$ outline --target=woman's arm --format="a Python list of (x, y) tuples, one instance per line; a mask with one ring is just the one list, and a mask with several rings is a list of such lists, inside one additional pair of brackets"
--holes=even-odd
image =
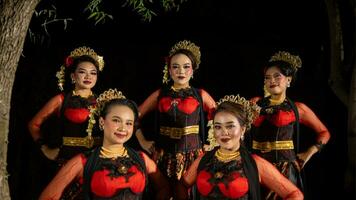
[(76, 156), (71, 159), (63, 166), (52, 180), (43, 191), (40, 195), (39, 200), (59, 200), (64, 190), (75, 178), (80, 179), (83, 175), (83, 159), (81, 154)]
[(197, 175), (197, 170), (201, 159), (203, 155), (201, 155), (194, 161), (193, 162), (186, 172), (183, 175), (181, 179), (180, 179), (175, 187), (175, 195), (174, 193), (175, 198), (173, 199), (182, 200), (187, 200), (189, 196), (188, 195), (188, 190), (196, 183)]
[(330, 134), (327, 128), (326, 127), (309, 107), (302, 103), (298, 102), (296, 102), (296, 106), (297, 106), (300, 117), (300, 123), (314, 130), (317, 135), (316, 142), (316, 143), (309, 148), (304, 152), (298, 154), (298, 159), (299, 157), (301, 166), (299, 167), (303, 167), (308, 161), (316, 152), (320, 151), (323, 146), (328, 142), (330, 138)]
[(296, 102), (296, 105), (298, 109), (300, 117), (300, 123), (312, 129), (316, 132), (317, 136), (317, 143), (324, 144), (326, 144), (329, 140), (330, 138), (330, 134), (327, 128), (326, 127), (320, 120), (316, 115), (309, 107), (302, 103), (298, 102)]
[(205, 110), (208, 114), (207, 118), (209, 119), (207, 120), (211, 120), (212, 118), (212, 113), (216, 107), (216, 103), (215, 101), (205, 90), (201, 89), (201, 94), (203, 102), (203, 106), (204, 112)]
[(290, 181), (282, 174), (270, 163), (266, 160), (256, 155), (252, 155), (257, 165), (258, 170), (261, 184), (272, 190), (285, 200), (301, 200), (304, 198), (302, 192)]
[(152, 181), (154, 186), (156, 190), (156, 199), (163, 200), (170, 199), (171, 195), (172, 196), (169, 183), (166, 178), (159, 170), (157, 167), (156, 163), (145, 154), (146, 153), (141, 152), (141, 156), (143, 157), (150, 180)]
[(138, 108), (140, 115), (139, 117), (141, 118), (147, 114), (148, 113), (156, 109), (157, 109), (158, 101), (158, 97), (160, 93), (160, 89), (158, 89), (149, 96)]
[(41, 138), (41, 133), (40, 128), (43, 122), (51, 115), (57, 111), (59, 111), (63, 101), (63, 96), (64, 95), (60, 94), (58, 95), (57, 95), (48, 101), (45, 105), (32, 119), (28, 124), (29, 131), (34, 141), (36, 141)]
[[(160, 91), (159, 89), (154, 92), (138, 107), (139, 113), (139, 119), (141, 119), (148, 113), (156, 109), (157, 109), (158, 102), (158, 98)], [(152, 141), (147, 141), (142, 132), (141, 129), (137, 129), (137, 130), (135, 133), (135, 135), (140, 145), (143, 149), (149, 153), (152, 153), (153, 149), (152, 147), (153, 147), (154, 142)]]

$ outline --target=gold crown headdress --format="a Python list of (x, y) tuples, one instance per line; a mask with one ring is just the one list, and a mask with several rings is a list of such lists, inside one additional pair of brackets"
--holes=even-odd
[(121, 91), (117, 91), (117, 89), (109, 89), (100, 94), (98, 98), (96, 100), (96, 106), (90, 106), (89, 108), (90, 112), (89, 117), (89, 121), (87, 129), (88, 136), (91, 136), (93, 127), (96, 122), (95, 120), (95, 116), (99, 116), (103, 109), (105, 104), (110, 101), (116, 99), (126, 99), (126, 98), (122, 93)]
[(73, 64), (73, 60), (75, 57), (79, 57), (85, 55), (92, 57), (92, 58), (98, 62), (99, 71), (102, 71), (104, 67), (104, 62), (103, 57), (98, 55), (94, 50), (88, 47), (84, 46), (82, 47), (81, 47), (74, 49), (66, 59), (64, 64), (62, 65), (61, 66), (59, 71), (57, 71), (56, 76), (58, 79), (58, 86), (61, 91), (63, 91), (63, 88), (65, 80), (65, 68), (70, 66)]
[[(217, 106), (218, 106), (224, 102), (230, 102), (241, 105), (243, 109), (243, 110), (246, 114), (247, 121), (245, 127), (246, 125), (246, 130), (249, 130), (251, 128), (251, 124), (252, 124), (259, 114), (261, 109), (258, 105), (248, 100), (247, 101), (244, 97), (240, 97), (237, 93), (237, 95), (226, 95), (217, 102)], [(218, 145), (214, 136), (213, 127), (213, 123), (209, 125), (208, 137), (209, 145), (208, 149), (212, 150), (215, 146), (219, 146)]]
[(250, 101), (245, 99), (244, 97), (240, 97), (239, 95), (226, 95), (221, 99), (217, 102), (218, 107), (221, 103), (228, 101), (229, 102), (230, 102), (241, 105), (243, 107), (243, 111), (245, 112), (247, 116), (247, 120), (246, 127), (247, 130), (251, 128), (251, 125), (258, 115), (261, 109), (258, 105)]
[(272, 56), (269, 61), (271, 62), (274, 61), (283, 61), (288, 63), (291, 64), (292, 67), (295, 68), (296, 72), (302, 66), (302, 62), (299, 56), (290, 54), (289, 52), (283, 51), (279, 51)]
[(171, 49), (169, 53), (169, 57), (170, 57), (178, 51), (178, 50), (183, 49), (187, 50), (191, 52), (195, 58), (196, 63), (197, 65), (196, 70), (199, 66), (201, 61), (200, 60), (201, 57), (200, 48), (195, 44), (194, 43), (187, 40), (183, 40), (175, 44)]
[[(196, 70), (198, 69), (201, 62), (201, 55), (200, 48), (194, 43), (188, 40), (184, 40), (175, 44), (171, 49), (169, 53), (169, 57), (170, 57), (175, 54), (178, 50), (184, 49), (190, 51), (193, 55), (196, 62), (196, 66), (194, 70)], [(166, 61), (166, 66), (165, 64), (163, 72), (164, 74), (163, 79), (163, 83), (168, 83), (169, 78), (168, 75), (168, 64)]]

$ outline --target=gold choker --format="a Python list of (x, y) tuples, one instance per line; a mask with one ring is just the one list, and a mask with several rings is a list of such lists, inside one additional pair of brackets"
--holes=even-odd
[(122, 148), (117, 151), (114, 151), (108, 148), (106, 148), (102, 146), (100, 152), (100, 157), (105, 158), (109, 158), (114, 159), (118, 157), (127, 157), (127, 151), (125, 147)]
[(220, 150), (222, 149), (218, 149), (215, 153), (216, 158), (220, 161), (223, 162), (228, 162), (232, 160), (237, 160), (240, 156), (240, 152), (238, 151), (231, 153), (224, 153)]
[(177, 88), (172, 85), (171, 88), (172, 90), (176, 92), (180, 90), (187, 89), (189, 89), (191, 87), (189, 86), (182, 88)]
[(89, 98), (87, 97), (93, 96), (93, 92), (91, 90), (88, 96), (82, 96), (79, 94), (74, 90), (72, 92), (73, 97), (74, 96), (79, 96), (83, 98)]
[(285, 99), (281, 100), (277, 100), (270, 98), (269, 101), (270, 101), (270, 105), (278, 105), (284, 102)]

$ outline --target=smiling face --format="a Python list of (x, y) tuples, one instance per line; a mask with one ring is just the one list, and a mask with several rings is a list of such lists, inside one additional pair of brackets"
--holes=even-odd
[(241, 136), (245, 133), (246, 128), (241, 126), (236, 116), (229, 112), (223, 111), (222, 111), (215, 114), (213, 128), (214, 126), (214, 135), (217, 142), (220, 146), (223, 149), (229, 151), (235, 151), (239, 149), (240, 145), (240, 140)]
[(95, 85), (97, 81), (97, 69), (94, 64), (88, 61), (84, 61), (79, 63), (75, 70), (71, 75), (72, 80), (76, 81), (75, 82), (75, 88), (76, 90), (85, 89), (92, 89)]
[(120, 146), (130, 139), (133, 133), (134, 127), (134, 113), (131, 108), (125, 105), (114, 105), (109, 108), (105, 118), (100, 117), (99, 122), (103, 128), (104, 132), (104, 137), (103, 146), (119, 145)]
[(269, 68), (268, 68), (265, 73), (264, 83), (268, 92), (273, 95), (280, 95), (285, 93), (287, 88), (290, 83), (292, 78), (290, 77), (288, 77), (282, 74), (280, 69), (278, 67), (274, 66)]
[(183, 54), (177, 54), (172, 57), (170, 61), (169, 72), (171, 77), (174, 82), (174, 87), (179, 88), (184, 88), (189, 86), (189, 82), (192, 75), (193, 75), (193, 71), (192, 62), (189, 57)]

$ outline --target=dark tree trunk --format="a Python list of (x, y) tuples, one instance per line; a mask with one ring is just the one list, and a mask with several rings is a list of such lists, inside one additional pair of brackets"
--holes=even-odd
[(41, 0), (0, 0), (0, 95), (0, 169), (0, 199), (5, 200), (11, 199), (10, 198), (8, 183), (8, 176), (6, 168), (7, 164), (7, 149), (8, 141), (9, 119), (11, 95), (16, 71), (23, 48), (25, 39), (31, 18), (37, 5)]
[(345, 80), (342, 76), (342, 68), (341, 55), (343, 50), (342, 47), (343, 43), (341, 23), (339, 8), (337, 2), (339, 0), (325, 0), (328, 16), (329, 21), (330, 43), (330, 67), (329, 84), (332, 90), (335, 94), (346, 107), (348, 105), (349, 95), (345, 86), (346, 85)]
[[(341, 22), (338, 4), (338, 0), (325, 0), (329, 19), (330, 43), (331, 47), (330, 58), (330, 77), (329, 82), (331, 88), (335, 94), (344, 104), (348, 109), (348, 130), (347, 134), (348, 148), (348, 167), (345, 176), (345, 192), (352, 199), (356, 199), (356, 65), (355, 58), (353, 58), (352, 65), (352, 76), (349, 90), (344, 86), (347, 86), (346, 80), (342, 76), (342, 61), (341, 56), (343, 52), (342, 43), (343, 45)], [(356, 22), (356, 4), (355, 0), (350, 0), (349, 2), (351, 6), (353, 19), (349, 19), (354, 23)], [(356, 53), (356, 37), (354, 34), (352, 40), (354, 42), (352, 51)], [(339, 132), (334, 134), (340, 134)]]
[(354, 62), (354, 66), (353, 68), (351, 84), (350, 93), (350, 99), (348, 117), (348, 148), (349, 152), (348, 159), (348, 167), (346, 175), (345, 183), (346, 189), (347, 194), (352, 197), (354, 197), (350, 199), (355, 199), (356, 197), (356, 66)]
[[(353, 66), (351, 83), (350, 86), (350, 94), (348, 108), (348, 145), (349, 154), (348, 157), (348, 167), (346, 175), (345, 183), (346, 189), (347, 194), (352, 198), (350, 199), (356, 199), (356, 61), (355, 63), (356, 58), (353, 58), (352, 66)], [(356, 0), (350, 0), (352, 6), (353, 14), (353, 22), (356, 23)], [(353, 47), (353, 51), (356, 52), (356, 36), (354, 33), (353, 38), (354, 45)], [(356, 27), (356, 24), (353, 25)]]

